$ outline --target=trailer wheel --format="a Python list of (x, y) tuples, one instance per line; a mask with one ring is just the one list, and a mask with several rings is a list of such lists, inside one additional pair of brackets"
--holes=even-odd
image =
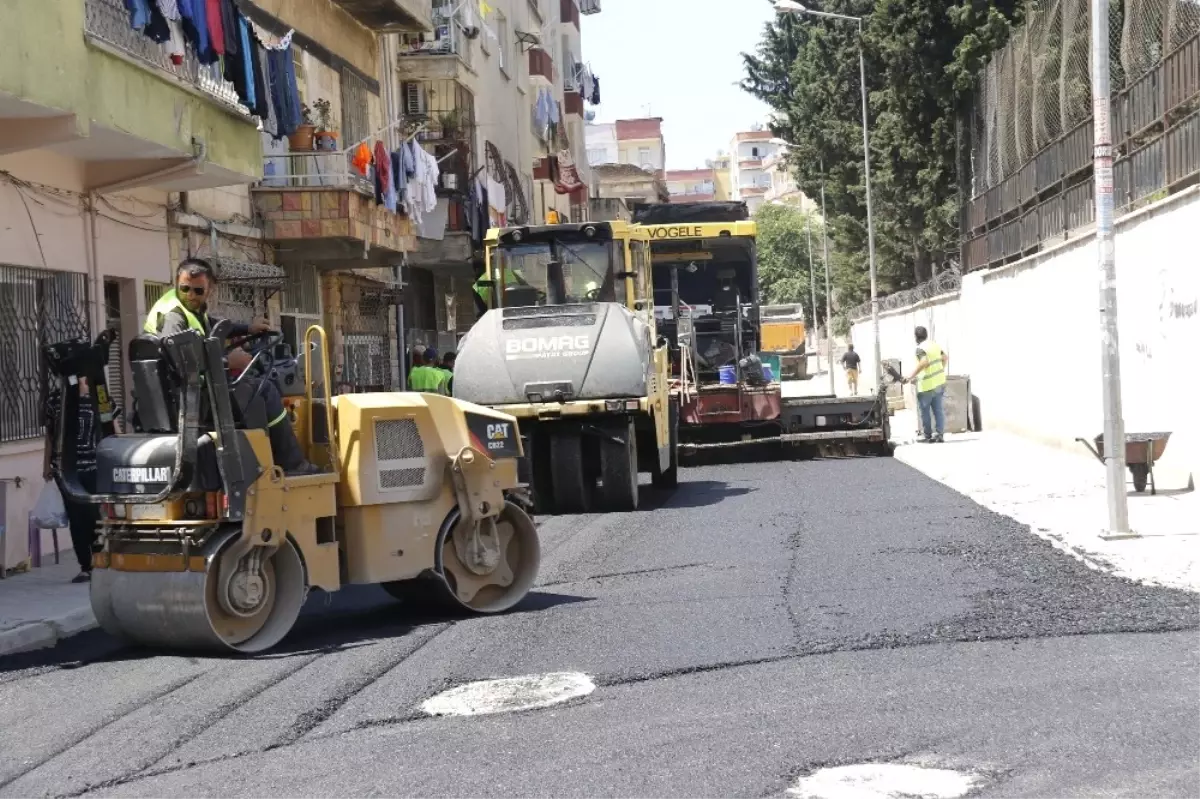
[(666, 469), (660, 469), (656, 458), (655, 467), (652, 473), (652, 485), (657, 489), (671, 490), (677, 487), (678, 483), (679, 454), (678, 443), (678, 406), (671, 401), (668, 405), (669, 453), (669, 461)]
[(588, 513), (592, 509), (595, 490), (594, 482), (589, 476), (584, 462), (582, 442), (579, 432), (553, 433), (550, 438), (550, 449), (554, 470), (552, 481), (552, 494), (556, 512), (562, 514)]
[(639, 497), (638, 485), (637, 450), (636, 430), (632, 418), (605, 428), (617, 441), (607, 438), (601, 439), (601, 488), (605, 511), (633, 511), (637, 509)]

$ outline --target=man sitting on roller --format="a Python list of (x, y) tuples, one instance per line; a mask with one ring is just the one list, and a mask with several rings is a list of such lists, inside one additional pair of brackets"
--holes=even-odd
[[(217, 281), (211, 263), (199, 258), (187, 258), (177, 268), (175, 288), (160, 298), (150, 310), (143, 328), (146, 333), (167, 337), (191, 328), (207, 338), (218, 320), (210, 318), (206, 306)], [(282, 402), (278, 387), (269, 379), (247, 376), (242, 379), (261, 395), (265, 403), (268, 421), (267, 429), (275, 462), (290, 476), (319, 473), (320, 469), (306, 460)], [(250, 325), (234, 324), (230, 336), (236, 338), (270, 330), (266, 320), (257, 320)], [(227, 354), (227, 364), (235, 373), (243, 370), (250, 364), (251, 356), (242, 349), (235, 349)]]

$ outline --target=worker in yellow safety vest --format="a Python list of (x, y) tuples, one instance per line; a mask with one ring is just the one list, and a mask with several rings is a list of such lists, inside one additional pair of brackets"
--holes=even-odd
[[(174, 335), (188, 329), (194, 330), (207, 338), (217, 320), (209, 320), (208, 304), (216, 284), (216, 276), (210, 263), (200, 258), (187, 258), (177, 268), (175, 286), (160, 298), (150, 309), (143, 327), (145, 333), (162, 337)], [(264, 399), (268, 421), (267, 428), (275, 463), (291, 475), (312, 474), (321, 471), (306, 459), (283, 405), (278, 386), (266, 377), (248, 376), (241, 378)], [(250, 325), (234, 324), (230, 336), (235, 339), (268, 331), (269, 327), (265, 320), (259, 320)], [(227, 364), (232, 371), (240, 372), (250, 364), (251, 356), (244, 350), (236, 347), (227, 353)]]
[(413, 351), (413, 366), (409, 373), (408, 382), (408, 387), (410, 391), (425, 393), (447, 394), (447, 376), (445, 372), (437, 367), (437, 354), (435, 349), (427, 347), (422, 351)]
[(922, 443), (943, 443), (945, 426), (944, 397), (949, 358), (947, 352), (929, 338), (926, 328), (918, 325), (914, 331), (917, 347), (916, 352), (917, 366), (905, 382), (915, 382), (922, 426)]

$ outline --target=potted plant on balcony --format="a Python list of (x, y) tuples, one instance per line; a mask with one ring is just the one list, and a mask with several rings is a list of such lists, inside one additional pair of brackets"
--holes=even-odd
[(313, 151), (314, 135), (316, 128), (312, 118), (312, 111), (306, 104), (302, 104), (301, 110), (302, 122), (288, 138), (290, 151), (297, 152)]
[(337, 146), (338, 132), (334, 127), (332, 119), (331, 104), (329, 100), (322, 98), (313, 103), (316, 114), (316, 129), (315, 133), (317, 150), (330, 151), (336, 150)]
[(441, 137), (444, 140), (457, 140), (461, 138), (462, 118), (459, 109), (454, 109), (439, 116), (439, 122), (442, 134)]

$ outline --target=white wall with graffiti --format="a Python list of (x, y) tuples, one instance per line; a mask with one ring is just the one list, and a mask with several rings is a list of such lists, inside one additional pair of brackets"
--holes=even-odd
[[(907, 371), (914, 363), (913, 327), (923, 324), (951, 356), (951, 373), (970, 375), (986, 428), (1005, 429), (1055, 445), (1080, 449), (1075, 437), (1093, 438), (1102, 428), (1099, 274), (1094, 236), (1088, 235), (1014, 264), (964, 276), (961, 291), (881, 315), (882, 357), (899, 358)], [(1200, 473), (1200, 217), (1199, 186), (1118, 220), (1116, 248), (1124, 418), (1128, 432), (1170, 431), (1172, 436), (1163, 465)], [(872, 348), (872, 323), (867, 319), (856, 322), (851, 333), (857, 349), (866, 356)]]

